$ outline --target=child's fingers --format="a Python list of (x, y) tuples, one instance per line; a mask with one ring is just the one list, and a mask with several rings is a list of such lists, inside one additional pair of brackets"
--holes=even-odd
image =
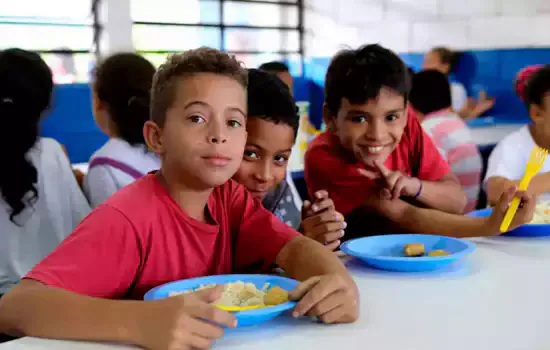
[(327, 198), (316, 202), (312, 205), (311, 210), (314, 212), (319, 212), (325, 210), (334, 210), (335, 208), (334, 203), (331, 198)]
[(501, 213), (505, 213), (507, 211), (508, 207), (514, 196), (517, 190), (517, 186), (511, 186), (502, 194), (499, 200), (498, 205), (498, 209)]
[(357, 169), (359, 173), (369, 179), (374, 180), (380, 178), (380, 174), (379, 174), (376, 172), (367, 170), (365, 169), (359, 168)]
[(404, 176), (400, 176), (395, 182), (392, 192), (392, 197), (393, 199), (397, 199), (400, 198), (402, 192), (405, 186), (405, 182), (406, 178)]
[(320, 190), (316, 192), (315, 192), (314, 196), (319, 200), (328, 198), (328, 192), (325, 190)]
[(335, 250), (340, 246), (341, 242), (340, 240), (336, 240), (338, 241), (334, 241), (325, 245), (327, 249), (331, 250), (329, 251), (333, 251)]
[(392, 194), (390, 190), (386, 188), (383, 188), (380, 192), (380, 196), (382, 199), (387, 200), (392, 198)]
[(309, 200), (305, 200), (303, 203), (303, 207), (302, 210), (309, 210), (311, 206), (311, 202)]
[(381, 162), (375, 159), (374, 164), (379, 171), (381, 175), (385, 178), (387, 178), (392, 172)]
[(345, 234), (346, 233), (342, 230), (335, 230), (337, 231), (326, 232), (324, 235), (324, 243), (325, 241), (328, 245), (329, 244), (338, 240), (344, 236)]
[(344, 223), (343, 216), (337, 212), (329, 210), (330, 211), (327, 211), (321, 212), (305, 220), (309, 220), (308, 224), (311, 225), (307, 227), (316, 227), (325, 223), (333, 222)]
[(306, 294), (320, 281), (320, 277), (316, 276), (309, 279), (299, 284), (297, 288), (290, 292), (289, 293), (289, 299), (294, 301), (298, 301), (299, 300)]

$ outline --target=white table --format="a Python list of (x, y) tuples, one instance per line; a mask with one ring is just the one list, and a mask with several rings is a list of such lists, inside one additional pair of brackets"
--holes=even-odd
[[(493, 239), (477, 239), (478, 249), (462, 264), (441, 273), (421, 274), (401, 274), (372, 270), (353, 261), (347, 263), (361, 290), (361, 318), (356, 324), (328, 326), (282, 317), (264, 325), (252, 328), (232, 331), (216, 344), (215, 349), (249, 350), (312, 349), (327, 350), (340, 349), (344, 350), (355, 349), (398, 350), (410, 349), (435, 350), (537, 350), (550, 349), (550, 238), (536, 239), (518, 239), (501, 237)], [(131, 349), (131, 347), (88, 343), (64, 342), (31, 338), (25, 338), (0, 345), (0, 350), (74, 350)]]

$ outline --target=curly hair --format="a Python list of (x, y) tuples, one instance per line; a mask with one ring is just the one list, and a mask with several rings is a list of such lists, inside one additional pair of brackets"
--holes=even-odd
[(524, 94), (524, 100), (527, 105), (534, 105), (543, 106), (545, 96), (550, 93), (550, 64), (541, 67), (532, 74), (527, 83)]
[(193, 75), (199, 73), (211, 73), (230, 77), (247, 89), (248, 83), (247, 71), (235, 57), (216, 49), (203, 47), (186, 51), (180, 54), (176, 54), (169, 56), (166, 62), (159, 67), (153, 79), (153, 84), (151, 96), (151, 119), (161, 126), (164, 124), (166, 113), (168, 109), (173, 103), (176, 87), (176, 81), (180, 78)]
[(43, 113), (49, 107), (53, 88), (53, 80), (51, 70), (38, 54), (20, 49), (8, 49), (0, 53), (0, 117), (3, 122), (3, 128), (13, 134), (13, 137), (0, 137), (0, 148), (4, 150), (3, 155), (4, 171), (0, 171), (0, 194), (9, 207), (10, 220), (15, 223), (15, 217), (23, 211), (27, 206), (31, 206), (37, 200), (39, 195), (36, 185), (38, 181), (38, 171), (28, 158), (28, 153), (38, 140), (39, 134), (39, 122)]
[(155, 68), (148, 60), (134, 53), (119, 53), (109, 57), (98, 66), (95, 76), (94, 88), (97, 98), (106, 104), (110, 118), (114, 124), (120, 137), (132, 145), (145, 144), (143, 133), (143, 126), (149, 118), (149, 108), (150, 94)]

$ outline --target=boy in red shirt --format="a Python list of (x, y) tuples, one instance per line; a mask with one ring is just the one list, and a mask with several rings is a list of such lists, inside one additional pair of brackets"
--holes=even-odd
[(175, 349), (208, 348), (213, 340), (222, 336), (223, 330), (219, 325), (234, 327), (236, 323), (234, 316), (211, 305), (221, 294), (220, 288), (151, 302), (139, 301), (147, 290), (166, 282), (200, 276), (241, 272), (266, 271), (275, 262), (293, 278), (306, 281), (290, 296), (301, 299), (294, 311), (294, 316), (317, 315), (326, 323), (354, 321), (358, 316), (358, 291), (342, 263), (323, 246), (298, 234), (263, 208), (261, 202), (252, 196), (240, 185), (230, 180), (240, 165), (246, 140), (246, 97), (247, 73), (234, 58), (217, 50), (202, 48), (171, 57), (156, 73), (153, 84), (151, 119), (143, 129), (149, 148), (161, 156), (161, 169), (155, 174), (149, 175), (122, 189), (93, 211), (57, 249), (34, 268), (22, 282), (0, 300), (0, 333), (67, 339), (126, 342), (152, 349)]
[[(321, 134), (311, 144), (305, 156), (305, 176), (310, 194), (322, 189), (327, 190), (336, 207), (347, 219), (346, 239), (373, 234), (401, 231), (407, 231), (465, 236), (477, 236), (491, 234), (498, 231), (499, 224), (495, 218), (487, 219), (464, 218), (447, 213), (462, 213), (466, 202), (466, 197), (457, 180), (427, 134), (423, 130), (417, 118), (407, 112), (407, 98), (410, 88), (410, 74), (400, 58), (392, 52), (378, 45), (368, 45), (355, 50), (345, 50), (334, 57), (327, 71), (325, 86), (324, 118), (328, 131)], [(506, 198), (502, 198), (504, 205), (499, 207), (506, 209)], [(495, 217), (503, 214), (495, 210)], [(437, 209), (431, 211), (420, 207)]]

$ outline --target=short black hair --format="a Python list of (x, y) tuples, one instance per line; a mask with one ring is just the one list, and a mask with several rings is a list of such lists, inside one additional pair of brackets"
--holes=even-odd
[(284, 62), (278, 61), (270, 61), (272, 62), (267, 62), (261, 65), (258, 69), (264, 71), (272, 73), (280, 73), (289, 72), (289, 68)]
[(535, 105), (542, 106), (544, 98), (546, 94), (550, 93), (550, 65), (545, 65), (534, 73), (528, 80), (524, 95), (526, 105)]
[(158, 69), (154, 77), (151, 98), (151, 119), (161, 126), (163, 126), (167, 111), (173, 103), (178, 79), (200, 73), (211, 73), (226, 76), (233, 79), (246, 89), (248, 84), (247, 71), (235, 57), (216, 49), (206, 47), (202, 47), (197, 49), (188, 50), (182, 53), (171, 55)]
[(269, 73), (256, 69), (248, 69), (248, 78), (249, 84), (247, 92), (248, 108), (248, 118), (260, 118), (278, 124), (284, 124), (293, 128), (295, 137), (296, 137), (299, 125), (299, 120), (298, 109), (287, 85), (277, 77)]
[(409, 99), (414, 108), (424, 115), (451, 107), (452, 103), (450, 88), (450, 85), (446, 75), (436, 70), (427, 70), (414, 74), (412, 81), (412, 88), (409, 97)]
[(116, 131), (120, 137), (131, 145), (144, 144), (143, 127), (149, 118), (149, 108), (150, 94), (155, 68), (148, 60), (134, 53), (119, 53), (106, 58), (98, 67), (95, 75), (94, 90), (98, 99), (106, 104), (111, 119), (116, 127)]
[(411, 86), (411, 78), (408, 68), (395, 53), (377, 44), (363, 46), (356, 50), (348, 49), (339, 52), (332, 60), (327, 70), (325, 82), (325, 100), (331, 115), (337, 115), (342, 99), (346, 98), (353, 104), (362, 104), (378, 96), (382, 88), (388, 88), (403, 96), (406, 102)]

